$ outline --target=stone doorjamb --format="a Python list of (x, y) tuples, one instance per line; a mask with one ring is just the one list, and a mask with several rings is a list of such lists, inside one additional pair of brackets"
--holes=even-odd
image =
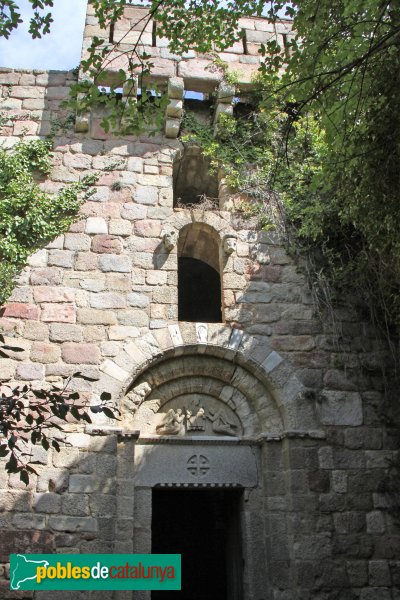
[[(250, 600), (256, 598), (269, 598), (267, 577), (264, 523), (263, 514), (263, 484), (261, 477), (260, 448), (258, 444), (245, 444), (209, 442), (202, 444), (200, 439), (197, 443), (183, 441), (179, 443), (169, 444), (142, 444), (138, 441), (135, 450), (135, 460), (136, 464), (134, 477), (139, 485), (134, 485), (133, 522), (133, 553), (151, 553), (152, 491), (155, 487), (176, 487), (202, 489), (208, 488), (239, 489), (243, 490), (243, 499), (240, 517), (241, 526), (242, 551), (244, 564), (243, 581), (243, 600)], [(187, 479), (182, 478), (182, 468), (176, 478), (180, 483), (167, 482), (168, 478), (174, 480), (171, 474), (163, 474), (166, 463), (163, 458), (168, 447), (176, 457), (181, 453), (187, 467)], [(136, 591), (132, 593), (133, 600), (150, 600), (152, 592)], [(238, 463), (245, 461), (246, 464), (237, 464), (237, 477), (233, 475), (232, 465), (235, 461), (235, 452), (238, 456)], [(208, 475), (214, 460), (218, 461), (214, 479)], [(202, 468), (206, 470), (204, 476), (205, 484), (200, 481), (203, 476), (190, 472)], [(190, 463), (187, 458), (190, 454), (204, 460)], [(157, 484), (157, 454), (158, 452), (160, 469), (158, 475), (161, 484)], [(146, 452), (151, 454), (151, 460), (142, 460)], [(239, 482), (246, 483), (246, 470), (251, 470), (245, 486)], [(230, 454), (230, 465), (223, 466)]]

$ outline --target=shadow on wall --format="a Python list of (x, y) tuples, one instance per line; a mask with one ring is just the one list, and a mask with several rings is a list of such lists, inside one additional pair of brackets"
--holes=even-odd
[(66, 600), (80, 598), (111, 598), (112, 594), (108, 592), (45, 592), (13, 592), (9, 590), (9, 554), (14, 553), (131, 553), (133, 537), (133, 486), (131, 470), (134, 460), (134, 443), (130, 438), (119, 444), (116, 435), (101, 436), (82, 433), (69, 434), (69, 446), (63, 446), (58, 454), (53, 450), (46, 451), (40, 447), (33, 448), (33, 458), (40, 463), (35, 465), (38, 475), (31, 475), (27, 488), (15, 475), (3, 474), (2, 479), (0, 523), (1, 527), (0, 567), (2, 564), (2, 576), (0, 580), (0, 595), (2, 599), (33, 598), (40, 600)]

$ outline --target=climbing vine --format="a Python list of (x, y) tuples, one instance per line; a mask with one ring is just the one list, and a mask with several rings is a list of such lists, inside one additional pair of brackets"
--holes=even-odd
[(95, 181), (95, 176), (91, 175), (84, 177), (81, 181), (62, 188), (57, 194), (46, 193), (40, 188), (39, 180), (50, 173), (52, 164), (51, 157), (52, 140), (35, 140), (27, 142), (22, 141), (9, 150), (0, 148), (0, 304), (4, 303), (10, 295), (15, 284), (15, 278), (25, 266), (30, 255), (67, 230), (73, 221), (77, 219), (81, 201), (80, 192), (86, 192)]
[[(290, 249), (306, 257), (315, 291), (326, 291), (329, 286), (330, 303), (351, 298), (351, 302), (368, 311), (371, 318), (389, 335), (397, 331), (400, 324), (400, 257), (398, 195), (400, 184), (398, 165), (399, 159), (398, 111), (387, 113), (379, 101), (368, 106), (362, 122), (349, 138), (338, 142), (325, 127), (319, 109), (301, 110), (295, 98), (287, 92), (279, 93), (286, 85), (276, 75), (259, 75), (250, 106), (237, 105), (234, 116), (221, 115), (216, 131), (199, 123), (189, 113), (185, 116), (183, 141), (190, 141), (199, 145), (205, 155), (210, 156), (213, 169), (223, 169), (232, 188), (248, 198), (241, 208), (249, 215), (257, 215), (261, 228), (275, 227), (285, 232)], [(397, 76), (388, 77), (398, 60), (397, 55), (383, 60), (373, 85), (377, 96), (389, 97), (394, 108), (398, 103)]]

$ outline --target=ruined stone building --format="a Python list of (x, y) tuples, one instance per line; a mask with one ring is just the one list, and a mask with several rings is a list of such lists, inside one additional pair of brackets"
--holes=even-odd
[[(21, 382), (55, 381), (80, 369), (94, 381), (75, 380), (74, 387), (95, 404), (103, 391), (109, 392), (122, 417), (118, 422), (93, 414), (93, 425), (69, 425), (60, 453), (33, 448), (38, 471), (27, 487), (16, 477), (0, 471), (0, 562), (5, 565), (11, 552), (112, 553), (183, 552), (185, 591), (172, 597), (188, 600), (400, 600), (399, 528), (392, 507), (396, 489), (390, 466), (396, 458), (396, 431), (385, 414), (382, 376), (378, 368), (387, 348), (366, 322), (361, 321), (351, 306), (338, 308), (333, 319), (320, 319), (308, 285), (276, 233), (259, 231), (234, 218), (234, 204), (222, 179), (210, 173), (207, 162), (196, 147), (182, 144), (178, 137), (183, 108), (203, 111), (207, 118), (232, 111), (233, 92), (221, 82), (221, 74), (210, 58), (190, 51), (181, 57), (171, 53), (150, 22), (141, 39), (153, 61), (152, 78), (170, 99), (163, 129), (154, 137), (117, 137), (102, 131), (98, 112), (78, 116), (75, 126), (55, 137), (54, 169), (41, 187), (52, 192), (90, 172), (100, 174), (95, 193), (82, 207), (82, 218), (66, 233), (33, 255), (0, 319), (7, 340), (17, 338), (23, 352), (1, 360), (1, 378)], [(4, 144), (11, 146), (21, 137), (47, 136), (72, 83), (79, 76), (74, 73), (0, 69), (1, 109), (11, 116), (3, 131)], [(286, 36), (291, 32), (288, 22), (278, 23), (275, 30), (262, 18), (244, 18), (240, 23), (245, 39), (220, 55), (239, 76), (241, 90), (248, 90), (260, 60), (258, 49), (271, 35)], [(102, 598), (169, 599), (169, 593), (42, 592), (35, 598)], [(113, 30), (116, 40), (129, 30), (126, 45), (137, 42), (137, 30), (131, 29), (146, 9), (130, 6)], [(93, 35), (102, 35), (89, 6), (84, 37), (84, 53)], [(6, 567), (1, 580), (0, 598), (32, 597), (32, 593), (10, 593)], [(187, 101), (188, 92), (211, 94), (212, 102)], [(218, 208), (195, 205), (203, 195), (218, 198)]]

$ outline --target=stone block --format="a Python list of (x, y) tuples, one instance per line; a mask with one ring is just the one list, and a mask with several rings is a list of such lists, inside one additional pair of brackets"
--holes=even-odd
[(62, 280), (62, 273), (61, 269), (55, 268), (46, 268), (44, 269), (36, 269), (31, 272), (30, 281), (33, 286), (39, 285), (40, 286), (56, 286), (61, 284)]
[(65, 303), (56, 304), (50, 303), (42, 303), (42, 309), (41, 320), (45, 322), (75, 323), (76, 319), (76, 310), (74, 305)]
[(390, 590), (386, 588), (378, 587), (369, 587), (360, 591), (359, 600), (392, 600), (392, 595)]
[(121, 295), (114, 292), (104, 292), (100, 293), (94, 293), (90, 294), (89, 302), (91, 307), (101, 309), (113, 309), (124, 308), (126, 305), (126, 299)]
[(123, 205), (121, 212), (121, 217), (126, 220), (133, 221), (146, 218), (147, 212), (147, 207), (136, 204), (128, 203)]
[(381, 560), (374, 560), (369, 562), (368, 566), (369, 576), (369, 582), (370, 586), (391, 586), (391, 577), (388, 562)]
[(63, 161), (65, 166), (79, 169), (91, 169), (92, 160), (91, 156), (86, 155), (82, 154), (77, 154), (65, 153), (63, 157)]
[(65, 249), (70, 250), (86, 251), (90, 250), (91, 241), (89, 236), (82, 233), (66, 233), (65, 236), (64, 245)]
[[(174, 99), (170, 99), (170, 100), (167, 106), (166, 113), (168, 118), (176, 119), (180, 119), (182, 117), (183, 111), (183, 100)], [(145, 168), (145, 172), (146, 174), (146, 170)], [(158, 173), (158, 168), (157, 171)]]
[(130, 223), (125, 219), (111, 219), (109, 223), (109, 228), (110, 234), (122, 236), (130, 236), (132, 232), (132, 227)]
[[(121, 241), (116, 237), (109, 235), (95, 235), (92, 240), (92, 251), (97, 253), (120, 254), (123, 249)], [(121, 220), (122, 223), (126, 223), (127, 221)]]
[(28, 286), (21, 286), (14, 289), (11, 295), (8, 300), (9, 302), (32, 303), (33, 301), (33, 296), (32, 289)]
[(59, 452), (53, 452), (53, 465), (61, 469), (69, 469), (77, 466), (79, 458), (79, 452), (78, 448), (72, 447), (61, 447)]
[(362, 402), (360, 395), (356, 392), (325, 391), (321, 400), (317, 407), (321, 421), (325, 425), (338, 425), (357, 426), (361, 425), (363, 421)]
[(175, 139), (178, 137), (181, 124), (181, 119), (179, 118), (168, 118), (166, 119), (165, 130), (165, 136), (170, 139)]
[(76, 517), (59, 515), (56, 517), (49, 517), (49, 527), (56, 531), (80, 532), (95, 533), (97, 532), (97, 520), (91, 517)]
[(66, 515), (81, 516), (86, 516), (90, 514), (89, 510), (88, 501), (88, 496), (81, 494), (65, 494), (62, 501), (62, 513)]
[(86, 221), (85, 230), (86, 234), (108, 234), (108, 229), (107, 224), (104, 218), (100, 217), (88, 217)]
[(149, 317), (147, 313), (143, 310), (127, 310), (122, 311), (118, 311), (117, 317), (119, 325), (140, 327), (144, 327), (148, 326), (149, 322)]
[(134, 233), (139, 236), (144, 237), (159, 238), (161, 230), (161, 226), (160, 221), (154, 220), (137, 220), (134, 224)]
[(52, 493), (38, 493), (34, 495), (34, 507), (37, 512), (42, 513), (56, 513), (60, 512), (61, 502), (61, 496), (58, 494)]
[(98, 255), (90, 252), (86, 252), (82, 253), (80, 251), (77, 255), (75, 262), (75, 269), (78, 271), (91, 271), (97, 269), (98, 261)]
[(29, 529), (42, 530), (46, 529), (46, 517), (43, 515), (38, 515), (30, 513), (25, 514), (14, 514), (12, 520), (13, 526), (17, 529)]
[(143, 171), (143, 159), (139, 157), (130, 157), (128, 158), (127, 167), (128, 171), (131, 171), (137, 173), (142, 173)]
[(45, 370), (44, 365), (37, 365), (28, 363), (24, 363), (17, 366), (16, 373), (16, 379), (20, 380), (31, 381), (37, 380), (42, 381), (45, 375)]
[(102, 272), (109, 272), (111, 271), (116, 272), (131, 272), (131, 262), (129, 256), (121, 256), (113, 254), (106, 254), (99, 257), (99, 266)]
[(58, 266), (64, 268), (72, 268), (74, 264), (75, 257), (74, 252), (67, 250), (48, 250), (48, 266)]
[(114, 379), (118, 381), (124, 382), (128, 379), (129, 373), (114, 362), (110, 360), (106, 360), (100, 368), (105, 374)]
[(40, 315), (40, 309), (38, 306), (30, 304), (12, 302), (5, 305), (2, 312), (2, 317), (10, 317), (31, 320), (38, 320)]
[(110, 326), (108, 335), (110, 340), (124, 340), (130, 337), (135, 338), (139, 336), (139, 331), (138, 327), (132, 326), (124, 326), (121, 325), (117, 326)]
[(179, 100), (183, 98), (184, 92), (184, 82), (183, 78), (175, 77), (170, 77), (168, 80), (168, 97), (171, 99), (175, 99)]
[(58, 362), (61, 354), (59, 347), (53, 344), (38, 341), (33, 343), (30, 356), (32, 361), (44, 364), (53, 363)]
[(134, 195), (135, 202), (139, 204), (148, 205), (156, 205), (158, 198), (158, 188), (150, 185), (144, 185), (146, 186), (139, 187), (136, 191)]
[(75, 299), (75, 294), (74, 290), (66, 288), (59, 287), (43, 286), (36, 286), (33, 291), (34, 298), (37, 303), (54, 303), (73, 302)]
[(67, 342), (62, 345), (62, 358), (66, 363), (77, 364), (98, 364), (100, 361), (100, 350), (95, 344), (79, 343)]
[(61, 323), (55, 323), (50, 325), (49, 340), (56, 342), (80, 342), (82, 339), (82, 328), (77, 325)]
[(82, 308), (77, 310), (77, 321), (80, 323), (90, 325), (117, 325), (117, 320), (115, 315), (113, 312), (104, 310), (98, 310), (90, 308)]
[(385, 532), (385, 527), (384, 516), (381, 511), (372, 511), (367, 513), (366, 517), (367, 523), (367, 532), (373, 534), (381, 534)]
[(122, 291), (127, 292), (131, 290), (132, 286), (130, 275), (126, 274), (120, 274), (108, 273), (106, 276), (106, 287), (110, 290)]

